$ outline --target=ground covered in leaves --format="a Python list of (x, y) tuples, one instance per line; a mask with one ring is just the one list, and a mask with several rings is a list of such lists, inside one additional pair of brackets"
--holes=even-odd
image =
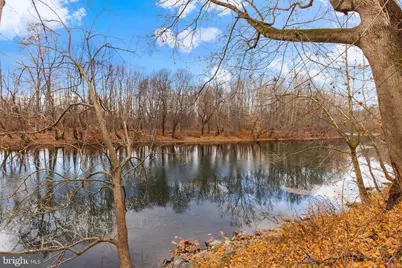
[[(215, 248), (202, 251), (196, 250), (189, 254), (191, 250), (184, 254), (184, 258), (190, 261), (191, 267), (402, 267), (402, 202), (391, 211), (385, 211), (384, 197), (377, 195), (369, 206), (361, 204), (344, 212), (337, 214), (329, 212), (325, 209), (319, 209), (309, 215), (309, 218), (302, 221), (284, 221), (280, 229), (273, 231), (264, 231), (253, 234), (234, 234), (231, 238), (224, 237), (221, 244)], [(176, 249), (175, 255), (181, 254)]]

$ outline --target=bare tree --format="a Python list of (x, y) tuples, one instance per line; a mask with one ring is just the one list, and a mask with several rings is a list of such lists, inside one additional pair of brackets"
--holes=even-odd
[(205, 126), (209, 124), (224, 100), (222, 97), (222, 91), (220, 83), (215, 80), (211, 84), (208, 90), (205, 90), (202, 94), (198, 99), (196, 106), (196, 110), (199, 118), (199, 123), (201, 127), (201, 135), (204, 135), (205, 130)]
[(165, 136), (167, 119), (168, 113), (168, 94), (170, 90), (171, 86), (171, 77), (170, 71), (165, 69), (159, 71), (152, 76), (151, 81), (151, 86), (153, 91), (154, 89), (157, 94), (157, 99), (158, 115), (160, 119), (160, 125), (162, 133), (162, 136)]
[(191, 101), (190, 101), (192, 90), (191, 79), (192, 81), (192, 74), (185, 70), (181, 69), (174, 73), (173, 78), (170, 106), (172, 125), (172, 133), (171, 137), (176, 139), (176, 132), (178, 124), (183, 120), (186, 112), (190, 109)]

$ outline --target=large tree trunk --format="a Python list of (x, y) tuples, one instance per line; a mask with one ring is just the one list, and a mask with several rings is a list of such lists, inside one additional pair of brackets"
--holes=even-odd
[[(380, 9), (366, 16), (362, 13), (362, 24), (371, 25), (361, 37), (358, 44), (367, 58), (371, 66), (376, 86), (382, 121), (391, 161), (393, 167), (395, 172), (395, 180), (391, 189), (390, 195), (387, 206), (390, 210), (395, 203), (399, 201), (401, 194), (402, 170), (402, 71), (401, 67), (402, 61), (402, 39), (398, 29), (399, 25), (392, 25), (392, 21), (396, 20), (395, 18), (386, 16)], [(389, 15), (398, 16), (400, 21), (402, 17), (401, 12), (397, 12), (398, 10), (388, 11)], [(390, 8), (395, 8), (401, 10), (397, 5)]]

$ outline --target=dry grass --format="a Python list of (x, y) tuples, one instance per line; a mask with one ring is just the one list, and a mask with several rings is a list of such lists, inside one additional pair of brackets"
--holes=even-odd
[[(401, 257), (402, 245), (402, 204), (397, 205), (392, 211), (384, 211), (384, 198), (379, 195), (373, 198), (372, 205), (360, 205), (338, 215), (331, 215), (319, 213), (312, 214), (309, 220), (298, 222), (292, 221), (284, 222), (279, 230), (273, 232), (266, 231), (253, 235), (249, 235), (246, 239), (238, 241), (232, 241), (212, 252), (206, 258), (198, 258), (190, 257), (194, 262), (196, 267), (301, 267), (402, 267)], [(234, 249), (233, 253), (229, 256), (225, 253), (227, 245)]]

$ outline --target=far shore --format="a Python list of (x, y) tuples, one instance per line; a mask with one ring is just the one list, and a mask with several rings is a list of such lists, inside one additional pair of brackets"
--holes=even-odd
[[(231, 144), (245, 143), (266, 142), (281, 142), (304, 141), (313, 141), (338, 140), (341, 138), (336, 135), (331, 135), (304, 133), (274, 132), (269, 135), (262, 135), (258, 136), (249, 131), (241, 131), (237, 134), (233, 135), (217, 135), (213, 133), (204, 135), (194, 132), (184, 134), (180, 134), (175, 138), (168, 136), (170, 133), (164, 136), (160, 134), (153, 138), (151, 135), (138, 135), (130, 138), (133, 146), (157, 146), (180, 145), (208, 145)], [(55, 147), (97, 147), (102, 146), (102, 138), (100, 133), (85, 133), (82, 140), (75, 139), (72, 134), (66, 132), (64, 139), (55, 139), (52, 133), (41, 133), (33, 135), (26, 135), (28, 139), (21, 138), (21, 135), (15, 134), (8, 136), (4, 136), (0, 138), (0, 150), (19, 150), (36, 148)], [(113, 132), (111, 136), (116, 147), (123, 146), (126, 137), (121, 133), (118, 138)]]

